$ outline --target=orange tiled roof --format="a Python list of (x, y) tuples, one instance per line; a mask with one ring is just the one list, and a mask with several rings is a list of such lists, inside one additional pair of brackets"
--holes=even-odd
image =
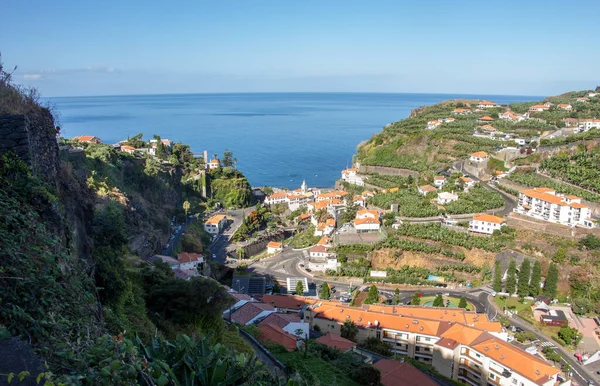
[(278, 192), (271, 195), (266, 198), (270, 199), (273, 199), (286, 197), (287, 195), (287, 193), (282, 191), (283, 192)]
[(434, 181), (444, 181), (447, 179), (443, 176), (435, 176), (434, 179)]
[(533, 189), (526, 189), (519, 192), (529, 197), (540, 199), (540, 200), (560, 205), (565, 206), (568, 204), (563, 200), (563, 198), (546, 192), (554, 190), (547, 188), (535, 188)]
[(479, 221), (496, 223), (500, 224), (504, 223), (504, 219), (500, 217), (483, 213), (479, 214), (475, 214), (473, 218), (474, 221)]
[(283, 346), (287, 351), (292, 351), (297, 348), (296, 337), (285, 331), (279, 327), (275, 325), (271, 324), (260, 324), (258, 328), (260, 332), (258, 337), (261, 342), (269, 344), (279, 344)]
[(262, 296), (261, 302), (265, 303), (270, 304), (275, 307), (280, 308), (301, 310), (306, 304), (310, 305), (315, 303), (314, 299), (307, 298), (299, 296), (289, 295), (270, 295), (266, 294)]
[(379, 217), (379, 212), (376, 210), (375, 210), (362, 209), (357, 211), (357, 215), (365, 215), (369, 214), (377, 218)]
[(92, 140), (97, 137), (94, 136), (78, 136), (73, 138), (75, 139), (82, 142), (87, 142)]
[(488, 116), (485, 116), (478, 119), (481, 121), (494, 121), (494, 119)]
[(365, 218), (360, 218), (354, 219), (354, 223), (355, 225), (372, 224), (379, 224), (379, 220), (373, 218), (367, 217)]
[(323, 253), (328, 252), (328, 248), (321, 244), (317, 244), (317, 245), (309, 249), (309, 253)]
[(487, 153), (483, 151), (479, 151), (479, 152), (472, 153), (471, 156), (475, 157), (479, 157), (483, 158), (488, 156), (488, 154)]
[(326, 226), (331, 226), (335, 227), (335, 223), (336, 223), (335, 219), (326, 219)]
[(331, 238), (327, 237), (328, 236), (323, 236), (319, 241), (317, 244), (318, 245), (327, 245), (331, 243)]
[(549, 109), (549, 107), (545, 105), (541, 104), (536, 104), (538, 105), (533, 105), (529, 108), (532, 109)]
[(488, 101), (482, 100), (484, 101), (479, 102), (479, 105), (496, 105), (496, 103)]
[(316, 341), (329, 347), (338, 349), (342, 352), (346, 352), (352, 349), (358, 345), (354, 342), (342, 337), (339, 335), (328, 332), (326, 335), (319, 337)]
[(220, 214), (219, 215), (215, 215), (206, 221), (206, 224), (211, 224), (216, 225), (221, 221), (226, 218), (226, 215)]
[(122, 145), (120, 148), (123, 150), (135, 150), (135, 148), (131, 146), (127, 145)]
[(496, 131), (497, 129), (490, 125), (484, 125), (476, 127), (479, 129), (491, 131)]
[(178, 261), (181, 263), (185, 263), (198, 261), (199, 259), (203, 258), (203, 254), (191, 253), (184, 252), (178, 254)]
[(419, 189), (425, 192), (430, 192), (437, 191), (437, 188), (433, 187), (435, 186), (427, 185), (422, 185), (424, 186), (420, 186)]
[(283, 243), (279, 242), (270, 241), (267, 245), (268, 248), (281, 248)]
[(578, 208), (586, 208), (588, 207), (580, 203), (572, 203), (567, 205), (571, 206), (569, 207)]

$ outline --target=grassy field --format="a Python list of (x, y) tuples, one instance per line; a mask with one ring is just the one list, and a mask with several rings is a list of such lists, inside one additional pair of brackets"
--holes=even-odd
[(304, 357), (304, 353), (300, 351), (287, 352), (283, 350), (272, 350), (273, 354), (283, 363), (300, 374), (307, 384), (312, 385), (339, 385), (337, 386), (347, 385), (351, 386), (358, 385), (339, 369), (328, 362), (311, 354)]
[[(427, 302), (432, 302), (435, 300), (436, 296), (423, 296), (421, 299), (421, 305), (422, 305)], [(458, 305), (460, 298), (443, 296), (445, 302), (448, 298), (452, 303)], [(470, 311), (474, 310), (474, 309), (473, 305), (469, 302), (467, 300), (467, 306), (466, 310)]]
[[(533, 305), (533, 301), (529, 300), (526, 300), (522, 303), (518, 302), (519, 298), (514, 297), (506, 298), (505, 300), (500, 296), (495, 296), (494, 300), (498, 306), (502, 309), (507, 308), (505, 309), (510, 309), (514, 308), (519, 315), (521, 311), (526, 311), (530, 310), (531, 306)], [(527, 312), (524, 313), (527, 314)]]

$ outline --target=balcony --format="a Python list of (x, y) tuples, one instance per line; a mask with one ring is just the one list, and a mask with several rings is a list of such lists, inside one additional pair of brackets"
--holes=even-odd
[(458, 380), (465, 382), (470, 385), (477, 386), (481, 385), (481, 378), (474, 375), (470, 372), (465, 369), (461, 367), (460, 369), (459, 367), (458, 376)]
[(463, 357), (467, 357), (465, 358), (461, 358), (460, 361), (461, 365), (465, 361), (470, 362), (468, 361), (472, 361), (479, 365), (482, 365), (482, 361), (476, 357), (475, 358), (476, 353), (471, 353), (471, 349), (464, 349), (462, 350), (460, 355)]

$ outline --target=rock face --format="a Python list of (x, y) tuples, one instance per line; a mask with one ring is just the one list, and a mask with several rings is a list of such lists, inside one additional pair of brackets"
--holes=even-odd
[(417, 116), (420, 113), (426, 108), (429, 106), (421, 106), (414, 109), (412, 109), (410, 114), (408, 118), (412, 118)]

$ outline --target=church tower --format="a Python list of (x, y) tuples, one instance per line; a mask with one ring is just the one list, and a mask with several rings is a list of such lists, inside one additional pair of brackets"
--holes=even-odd
[(301, 189), (302, 193), (306, 193), (307, 189), (306, 183), (304, 179), (303, 182), (301, 186)]

